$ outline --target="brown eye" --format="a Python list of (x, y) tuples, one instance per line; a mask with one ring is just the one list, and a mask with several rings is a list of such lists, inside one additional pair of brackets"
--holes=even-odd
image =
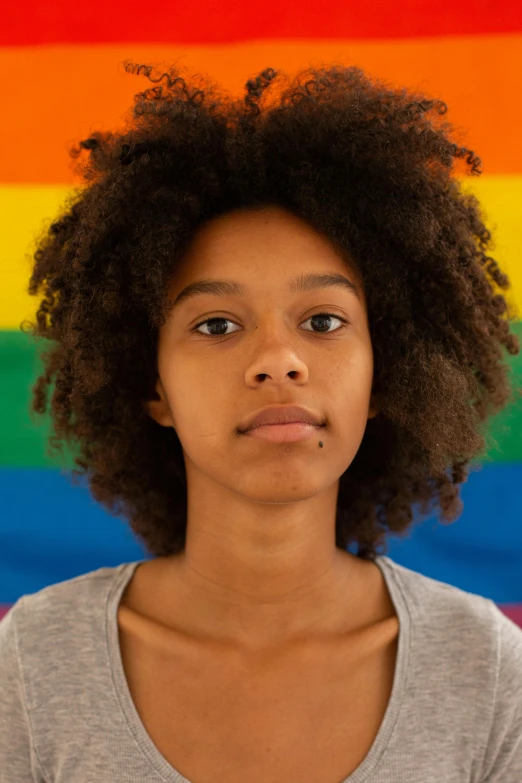
[[(234, 324), (235, 322), (223, 317), (212, 317), (201, 322), (194, 326), (191, 331), (210, 339), (222, 336), (227, 336), (233, 332), (226, 333), (227, 323)], [(333, 313), (326, 312), (322, 312), (314, 315), (307, 319), (304, 323), (308, 321), (314, 321), (318, 327), (315, 333), (330, 333), (335, 332), (342, 328), (349, 323), (346, 319)], [(332, 319), (337, 320), (342, 322), (343, 326), (329, 331)], [(200, 327), (207, 326), (208, 332), (199, 331)]]
[[(325, 312), (321, 312), (310, 317), (307, 321), (314, 321), (318, 324), (319, 328), (318, 329), (319, 333), (332, 333), (328, 331), (332, 319), (340, 321), (344, 324), (348, 323), (347, 319), (332, 313)], [(344, 327), (344, 326), (331, 330), (331, 331), (335, 332)]]
[[(214, 317), (201, 322), (194, 327), (192, 331), (200, 334), (205, 337), (211, 337), (228, 336), (226, 333), (226, 323), (234, 323), (229, 319), (222, 317)], [(199, 327), (206, 325), (206, 324), (210, 324), (209, 329), (212, 328), (217, 327), (216, 332), (208, 334), (210, 333), (199, 332)], [(224, 323), (215, 323), (217, 322), (226, 322)]]

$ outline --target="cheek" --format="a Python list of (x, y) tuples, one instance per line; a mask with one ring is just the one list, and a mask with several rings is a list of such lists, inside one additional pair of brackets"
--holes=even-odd
[(372, 383), (372, 364), (365, 356), (358, 360), (348, 360), (329, 365), (323, 377), (324, 384), (323, 388), (327, 406), (332, 412), (341, 430), (352, 437), (362, 437), (366, 426), (370, 402)]
[(359, 350), (352, 352), (348, 355), (339, 357), (326, 362), (322, 375), (327, 389), (337, 397), (354, 399), (369, 397), (371, 390), (373, 375), (373, 355), (365, 350), (361, 346)]
[(234, 415), (234, 406), (229, 393), (228, 397), (217, 384), (213, 383), (211, 377), (204, 381), (190, 377), (185, 374), (183, 382), (172, 386), (169, 395), (173, 417), (176, 423), (176, 428), (178, 436), (183, 444), (193, 444), (194, 448), (198, 448), (198, 442), (215, 449), (222, 447), (225, 438), (239, 422)]

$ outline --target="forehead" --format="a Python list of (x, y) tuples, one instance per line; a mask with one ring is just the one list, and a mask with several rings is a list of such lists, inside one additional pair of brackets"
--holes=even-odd
[(271, 294), (295, 296), (299, 293), (327, 288), (348, 291), (365, 311), (366, 303), (364, 289), (360, 276), (344, 250), (339, 252), (330, 240), (298, 217), (279, 207), (231, 211), (213, 219), (202, 226), (190, 244), (181, 262), (173, 271), (168, 284), (170, 316), (185, 303), (204, 295), (257, 298), (261, 295)]
[(268, 270), (295, 273), (305, 263), (310, 265), (310, 272), (328, 272), (349, 273), (362, 289), (362, 281), (356, 265), (350, 257), (346, 249), (341, 249), (329, 238), (298, 216), (278, 205), (269, 205), (261, 207), (237, 209), (214, 217), (198, 228), (184, 254), (184, 269), (198, 274), (204, 270), (219, 274), (225, 264), (230, 273), (250, 271), (254, 274), (262, 274)]
[(272, 242), (280, 244), (284, 241), (302, 243), (328, 243), (327, 239), (323, 237), (311, 226), (305, 221), (279, 205), (251, 208), (243, 208), (231, 211), (212, 218), (200, 227), (194, 238), (194, 242), (203, 245), (211, 243), (214, 245), (222, 243), (237, 242), (246, 237), (250, 241), (259, 239), (265, 242)]

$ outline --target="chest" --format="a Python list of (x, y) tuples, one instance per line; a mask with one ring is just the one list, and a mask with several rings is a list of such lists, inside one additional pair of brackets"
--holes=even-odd
[(312, 648), (298, 657), (282, 657), (254, 665), (246, 665), (236, 658), (208, 652), (188, 656), (147, 644), (142, 636), (132, 631), (121, 613), (119, 624), (120, 649), (129, 689), (139, 716), (151, 740), (168, 763), (192, 783), (210, 783), (217, 778), (223, 783), (280, 783), (284, 780), (297, 780), (301, 783), (340, 783), (360, 765), (368, 753), (380, 728), (391, 694), (395, 669), (398, 633), (397, 618), (389, 618), (367, 632), (359, 647), (324, 649)]

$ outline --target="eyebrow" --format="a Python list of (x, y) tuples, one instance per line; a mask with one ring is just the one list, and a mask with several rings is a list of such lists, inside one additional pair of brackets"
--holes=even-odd
[[(247, 287), (235, 281), (229, 280), (200, 280), (190, 284), (182, 290), (173, 302), (171, 312), (184, 301), (200, 295), (207, 294), (226, 296), (246, 296), (248, 292)], [(306, 292), (327, 287), (335, 287), (350, 291), (360, 300), (361, 296), (359, 289), (355, 284), (343, 275), (335, 273), (329, 273), (317, 274), (311, 273), (306, 275), (302, 275), (290, 282), (288, 289), (289, 293)]]

